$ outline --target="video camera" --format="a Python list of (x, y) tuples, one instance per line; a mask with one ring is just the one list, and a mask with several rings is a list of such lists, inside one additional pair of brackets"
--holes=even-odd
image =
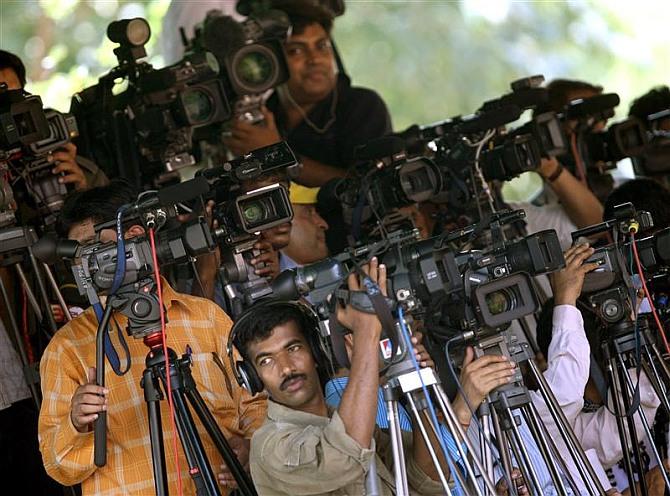
[(345, 219), (352, 225), (354, 238), (360, 240), (361, 224), (391, 216), (395, 209), (424, 201), (447, 205), (448, 214), (457, 217), (477, 212), (481, 215), (480, 204), (487, 201), (491, 208), (495, 203), (486, 181), (506, 181), (524, 172), (537, 170), (543, 157), (557, 156), (567, 150), (567, 142), (556, 113), (542, 113), (524, 125), (512, 130), (504, 130), (504, 125), (518, 120), (524, 110), (533, 109), (547, 100), (547, 89), (537, 87), (543, 80), (542, 75), (516, 81), (511, 84), (512, 92), (497, 99), (485, 102), (475, 114), (464, 117), (459, 116), (423, 127), (415, 125), (402, 132), (372, 141), (356, 150), (356, 159), (364, 165), (352, 178), (334, 181), (324, 186), (318, 202), (339, 201), (343, 206)]
[(52, 223), (63, 204), (63, 198), (67, 193), (66, 185), (58, 183), (58, 177), (50, 173), (54, 165), (48, 159), (49, 154), (65, 145), (78, 135), (77, 123), (73, 116), (50, 109), (44, 110), (40, 96), (31, 95), (22, 90), (8, 90), (7, 85), (3, 83), (0, 88), (0, 226), (10, 225), (15, 221), (14, 210), (14, 193), (9, 180), (10, 168), (12, 175), (24, 178), (27, 192), (34, 201), (46, 225)]
[[(617, 242), (597, 249), (585, 263), (598, 263), (599, 267), (585, 276), (582, 294), (585, 300), (601, 321), (613, 329), (626, 329), (631, 323), (632, 315), (636, 312), (637, 292), (640, 285), (633, 280), (634, 253), (632, 239), (621, 243)], [(667, 290), (670, 266), (670, 228), (665, 228), (652, 235), (635, 241), (641, 265), (645, 273), (646, 281), (653, 290), (655, 286), (661, 289)], [(631, 232), (637, 233), (653, 227), (653, 220), (648, 212), (637, 212), (631, 202), (614, 207), (614, 218), (599, 224), (572, 233), (573, 239), (611, 230), (618, 236), (629, 236)]]
[(120, 45), (113, 50), (120, 64), (101, 78), (97, 84), (74, 95), (70, 111), (76, 116), (82, 130), (83, 141), (78, 144), (82, 154), (94, 160), (110, 177), (119, 175), (126, 178), (137, 187), (165, 182), (178, 176), (178, 169), (196, 163), (198, 133), (207, 134), (212, 127), (229, 119), (232, 114), (227, 96), (219, 74), (219, 63), (212, 53), (205, 51), (188, 52), (182, 60), (173, 65), (155, 70), (149, 63), (138, 61), (146, 56), (144, 46), (151, 36), (148, 22), (140, 17), (112, 22), (107, 29), (107, 38)]
[(236, 118), (252, 123), (257, 123), (263, 120), (261, 109), (265, 92), (289, 80), (289, 73), (283, 46), (290, 29), (290, 22), (286, 14), (278, 10), (267, 10), (261, 14), (257, 13), (251, 14), (244, 22), (239, 22), (217, 10), (210, 10), (201, 25), (196, 26), (194, 38), (188, 44), (189, 49), (197, 51), (206, 50), (214, 54), (223, 69), (220, 74), (228, 101), (233, 102), (233, 113)]
[(232, 301), (230, 311), (235, 318), (243, 309), (272, 291), (266, 279), (257, 275), (250, 260), (260, 255), (260, 251), (254, 248), (261, 232), (289, 222), (293, 219), (293, 212), (286, 187), (282, 184), (295, 174), (300, 165), (294, 153), (285, 141), (252, 151), (248, 154), (213, 168), (200, 170), (197, 175), (207, 180), (213, 192), (213, 198), (216, 204), (213, 211), (214, 220), (218, 222), (217, 237), (221, 242), (221, 266), (220, 271), (227, 297)]
[(193, 257), (212, 251), (216, 248), (216, 233), (211, 230), (206, 220), (201, 217), (185, 223), (169, 224), (177, 215), (175, 204), (188, 201), (207, 193), (209, 185), (201, 177), (178, 185), (165, 187), (161, 190), (142, 193), (134, 204), (123, 206), (116, 220), (95, 225), (97, 236), (104, 229), (117, 229), (117, 242), (108, 243), (98, 242), (83, 246), (72, 240), (57, 240), (51, 237), (43, 237), (33, 247), (35, 256), (46, 263), (53, 263), (62, 258), (74, 261), (72, 269), (80, 294), (87, 296), (92, 305), (98, 302), (98, 294), (112, 294), (116, 297), (115, 308), (129, 316), (128, 334), (136, 338), (142, 338), (157, 331), (160, 327), (160, 310), (156, 293), (155, 266), (151, 244), (148, 234), (124, 240), (118, 231), (133, 222), (155, 231), (156, 260), (161, 267), (187, 262)]
[[(376, 255), (387, 268), (388, 298), (416, 317), (423, 318), (427, 325), (438, 337), (447, 338), (459, 333), (466, 333), (470, 336), (481, 337), (505, 328), (513, 321), (536, 311), (537, 303), (530, 277), (560, 269), (564, 264), (563, 254), (555, 231), (543, 231), (514, 242), (504, 242), (501, 232), (502, 225), (524, 217), (523, 211), (504, 211), (493, 215), (481, 223), (428, 240), (418, 241), (416, 231), (402, 231), (394, 233), (387, 239), (356, 248), (314, 264), (282, 272), (273, 283), (273, 293), (277, 298), (294, 299), (307, 296), (322, 320), (326, 321), (335, 297), (354, 266), (362, 260)], [(490, 229), (492, 239), (497, 239), (492, 249), (459, 251), (454, 244), (473, 239)]]
[[(609, 93), (594, 96), (589, 98), (573, 100), (567, 105), (561, 116), (563, 120), (572, 121), (577, 121), (575, 130), (577, 146), (581, 159), (585, 163), (586, 174), (601, 174), (616, 167), (617, 162), (627, 157), (637, 157), (643, 153), (648, 142), (647, 133), (642, 123), (637, 119), (631, 117), (620, 122), (611, 124), (606, 130), (594, 131), (594, 126), (614, 116), (615, 108), (620, 102), (619, 96), (615, 93)], [(564, 164), (574, 164), (574, 159), (570, 156), (558, 157)]]

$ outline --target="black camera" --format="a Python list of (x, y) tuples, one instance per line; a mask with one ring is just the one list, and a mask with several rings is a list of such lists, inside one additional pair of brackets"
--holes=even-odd
[(244, 22), (239, 22), (217, 10), (210, 10), (203, 22), (195, 29), (195, 36), (191, 43), (191, 48), (208, 50), (215, 55), (222, 67), (221, 75), (229, 101), (234, 102), (234, 114), (237, 118), (253, 123), (264, 120), (260, 110), (265, 92), (289, 80), (289, 73), (283, 48), (283, 44), (290, 28), (289, 18), (282, 12), (277, 10), (268, 10), (261, 14), (252, 14)]
[[(585, 263), (596, 263), (600, 266), (585, 276), (582, 294), (585, 300), (602, 322), (611, 327), (620, 326), (624, 328), (628, 325), (635, 308), (639, 284), (634, 280), (631, 268), (635, 266), (632, 239), (619, 243), (611, 244), (597, 249)], [(660, 282), (662, 289), (667, 287), (670, 258), (670, 228), (665, 228), (652, 235), (635, 241), (640, 262), (650, 287), (653, 289), (656, 282)], [(572, 233), (573, 239), (583, 236), (611, 230), (618, 232), (617, 236), (627, 236), (632, 232), (639, 233), (654, 226), (649, 212), (636, 211), (631, 203), (615, 206), (614, 218), (597, 225)]]
[[(28, 194), (42, 217), (44, 224), (51, 224), (55, 219), (55, 214), (61, 209), (67, 190), (66, 185), (58, 183), (58, 178), (50, 172), (55, 165), (47, 160), (50, 153), (62, 147), (78, 136), (78, 127), (74, 116), (51, 109), (43, 109), (40, 96), (30, 95), (21, 90), (7, 90), (3, 84), (0, 88), (0, 122), (2, 126), (0, 156), (0, 167), (7, 169), (11, 167), (13, 175), (22, 177)], [(10, 207), (10, 201), (15, 197), (3, 173), (1, 190), (3, 199), (0, 203), (0, 216), (5, 220), (0, 220), (1, 225), (13, 222), (13, 213)]]
[(120, 44), (114, 51), (120, 64), (101, 78), (97, 84), (74, 95), (70, 110), (77, 118), (84, 139), (78, 143), (80, 152), (92, 159), (111, 177), (122, 176), (139, 188), (172, 180), (179, 175), (178, 169), (195, 164), (200, 152), (199, 147), (200, 135), (209, 136), (210, 132), (233, 115), (219, 73), (219, 63), (214, 55), (206, 51), (187, 53), (182, 60), (168, 67), (156, 69), (146, 62), (138, 61), (147, 55), (144, 46), (150, 36), (149, 24), (143, 18), (116, 21), (110, 24), (107, 31), (109, 39)]
[[(435, 325), (436, 333), (448, 336), (458, 332), (473, 331), (477, 336), (505, 328), (511, 322), (537, 310), (537, 301), (530, 277), (560, 269), (565, 263), (555, 230), (543, 231), (513, 242), (503, 241), (500, 225), (523, 218), (523, 211), (503, 212), (495, 214), (482, 223), (451, 233), (439, 238), (419, 242), (403, 248), (395, 254), (389, 254), (383, 259), (388, 268), (392, 288), (397, 299), (407, 306), (415, 308), (422, 307), (427, 321)], [(491, 222), (501, 223), (490, 232), (495, 241), (492, 249), (460, 251), (453, 247), (453, 243), (483, 232)]]

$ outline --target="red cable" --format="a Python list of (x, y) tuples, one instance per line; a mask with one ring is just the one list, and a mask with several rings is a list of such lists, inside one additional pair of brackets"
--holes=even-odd
[(641, 263), (639, 259), (635, 237), (635, 232), (631, 230), (631, 237), (634, 256), (637, 268), (642, 284), (644, 292), (649, 302), (655, 320), (658, 327), (667, 352), (670, 354), (670, 346), (667, 340), (664, 329), (661, 323), (654, 305), (650, 292), (648, 291)]
[(573, 132), (571, 139), (571, 146), (573, 155), (575, 159), (576, 165), (576, 170), (578, 178), (582, 183), (586, 184), (586, 175), (581, 155), (577, 147), (577, 133)]
[(28, 360), (30, 364), (34, 363), (34, 352), (30, 340), (28, 331), (27, 294), (25, 288), (22, 288), (22, 336), (26, 350)]
[(149, 234), (151, 245), (152, 256), (154, 267), (154, 274), (156, 281), (160, 308), (162, 341), (163, 351), (166, 362), (166, 374), (167, 394), (170, 413), (171, 426), (174, 433), (173, 440), (173, 445), (175, 456), (175, 464), (177, 473), (178, 495), (182, 496), (182, 483), (178, 452), (178, 442), (177, 440), (178, 434), (175, 423), (175, 413), (171, 391), (170, 369), (167, 342), (165, 316), (163, 310), (162, 285), (157, 257), (157, 253), (155, 245), (154, 230), (149, 228)]

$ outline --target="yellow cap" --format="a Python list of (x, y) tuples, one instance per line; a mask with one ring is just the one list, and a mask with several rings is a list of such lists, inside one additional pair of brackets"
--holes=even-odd
[(309, 188), (294, 182), (291, 182), (290, 187), (290, 193), (289, 195), (291, 203), (296, 204), (315, 204), (317, 201), (317, 196), (320, 188)]

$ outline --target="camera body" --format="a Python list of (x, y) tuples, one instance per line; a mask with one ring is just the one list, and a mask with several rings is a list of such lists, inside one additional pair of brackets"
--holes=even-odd
[[(23, 90), (8, 90), (4, 84), (0, 88), (0, 156), (0, 169), (8, 170), (11, 164), (14, 173), (23, 177), (27, 192), (33, 200), (45, 224), (51, 224), (55, 219), (55, 215), (63, 205), (64, 197), (68, 193), (66, 185), (58, 183), (58, 177), (51, 173), (54, 164), (48, 161), (49, 153), (57, 150), (78, 136), (78, 127), (74, 116), (51, 109), (44, 110), (40, 96), (26, 94)], [(0, 181), (0, 225), (8, 225), (15, 221), (13, 210), (14, 193), (3, 171)]]
[(261, 109), (265, 93), (288, 80), (289, 73), (283, 46), (291, 25), (288, 18), (283, 12), (276, 10), (268, 10), (263, 13), (253, 13), (245, 21), (239, 22), (217, 10), (210, 10), (202, 24), (196, 27), (194, 39), (190, 42), (190, 46), (210, 51), (216, 56), (222, 68), (220, 75), (229, 101), (233, 103), (233, 113), (236, 118), (252, 123), (257, 123), (263, 120)]
[(123, 176), (140, 189), (171, 181), (179, 177), (179, 169), (196, 163), (199, 153), (199, 140), (202, 134), (206, 136), (220, 124), (230, 118), (232, 113), (219, 72), (219, 63), (212, 53), (203, 50), (187, 53), (181, 61), (158, 70), (139, 60), (147, 55), (144, 46), (151, 35), (147, 20), (136, 18), (112, 22), (108, 28), (108, 38), (120, 45), (114, 50), (120, 64), (98, 80), (98, 84), (83, 90), (72, 97), (71, 111), (77, 118), (84, 139), (78, 143), (81, 153), (95, 161), (110, 177)]

